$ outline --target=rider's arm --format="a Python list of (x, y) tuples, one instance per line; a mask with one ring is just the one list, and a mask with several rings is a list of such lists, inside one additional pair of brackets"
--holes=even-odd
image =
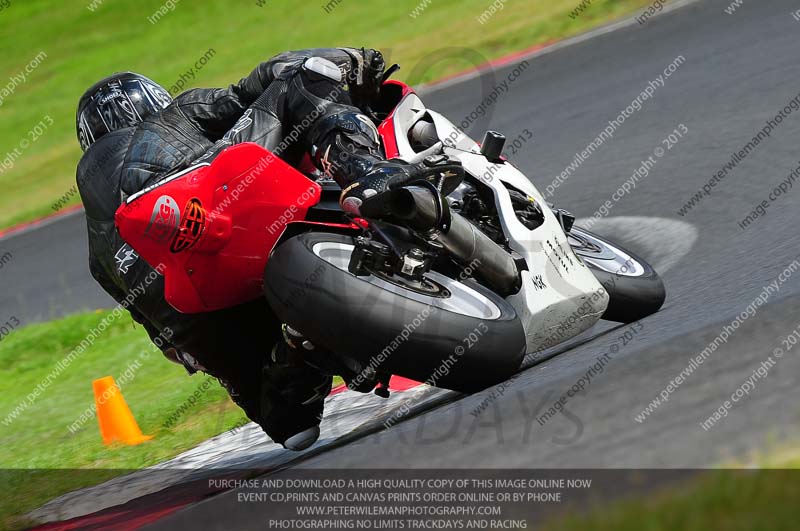
[(245, 111), (270, 85), (287, 68), (297, 67), (310, 57), (322, 57), (335, 63), (344, 73), (352, 94), (374, 91), (383, 72), (384, 62), (380, 52), (372, 49), (338, 48), (320, 48), (296, 51), (284, 52), (260, 64), (247, 76), (225, 89), (195, 89), (187, 91), (177, 97), (175, 101), (185, 116), (212, 141), (218, 140), (231, 129)]
[(287, 67), (300, 66), (307, 58), (318, 57), (329, 60), (338, 66), (344, 73), (343, 78), (347, 80), (351, 90), (360, 86), (371, 84), (375, 84), (383, 73), (384, 63), (382, 54), (378, 51), (373, 49), (341, 48), (317, 48), (304, 50), (284, 52), (261, 64), (253, 70), (250, 75), (239, 81), (238, 85), (230, 87), (239, 94), (242, 99), (251, 103), (267, 89), (271, 82), (278, 78)]

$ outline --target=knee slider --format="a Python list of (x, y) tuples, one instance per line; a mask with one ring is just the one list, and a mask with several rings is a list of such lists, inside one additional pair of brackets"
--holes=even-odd
[(304, 62), (303, 69), (312, 80), (320, 80), (324, 79), (338, 83), (342, 82), (342, 73), (335, 63), (327, 59), (320, 57), (311, 57)]

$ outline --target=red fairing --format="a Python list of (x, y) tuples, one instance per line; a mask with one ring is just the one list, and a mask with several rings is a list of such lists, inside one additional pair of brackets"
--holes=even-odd
[(288, 223), (304, 220), (308, 209), (320, 201), (321, 187), (270, 152), (252, 142), (226, 148), (210, 165), (198, 167), (138, 195), (116, 212), (116, 224), (122, 238), (153, 267), (161, 266), (165, 281), (165, 299), (180, 312), (197, 313), (231, 307), (262, 296), (263, 274), (269, 255)]
[[(399, 156), (399, 150), (397, 145), (395, 129), (393, 121), (394, 115), (394, 109), (379, 126), (378, 131), (382, 138), (387, 159), (395, 158)], [(414, 93), (413, 89), (404, 83), (394, 80), (390, 80), (384, 83), (386, 85), (398, 85), (402, 90), (402, 97), (404, 98), (409, 94)]]

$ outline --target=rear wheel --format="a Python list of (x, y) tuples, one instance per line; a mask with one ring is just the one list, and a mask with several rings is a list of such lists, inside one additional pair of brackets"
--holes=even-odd
[(353, 237), (327, 233), (307, 233), (287, 240), (274, 251), (265, 270), (265, 295), (278, 316), (313, 342), (357, 361), (361, 366), (426, 382), (441, 387), (467, 392), (486, 387), (508, 378), (518, 370), (525, 352), (525, 337), (521, 323), (513, 307), (499, 296), (474, 282), (455, 279), (436, 271), (426, 273), (423, 282), (405, 283), (403, 279), (377, 275), (355, 276), (347, 270), (354, 247)]
[(570, 243), (575, 253), (580, 256), (607, 291), (610, 298), (609, 305), (602, 319), (626, 323), (633, 322), (657, 312), (662, 306), (666, 297), (665, 287), (658, 273), (643, 259), (602, 237), (575, 225), (568, 235)]

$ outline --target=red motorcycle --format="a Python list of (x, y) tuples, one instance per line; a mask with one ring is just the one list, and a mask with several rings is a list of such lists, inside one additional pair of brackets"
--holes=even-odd
[[(503, 136), (490, 131), (479, 146), (440, 114), (428, 109), (407, 85), (389, 80), (374, 113), (387, 157), (400, 157), (420, 168), (417, 178), (390, 192), (385, 210), (365, 218), (349, 218), (338, 205), (339, 187), (307, 164), (298, 170), (256, 144), (240, 144), (226, 149), (211, 163), (192, 167), (130, 197), (115, 215), (119, 234), (152, 266), (163, 265), (167, 302), (183, 313), (208, 312), (265, 296), (278, 317), (314, 344), (331, 357), (324, 362), (356, 376), (357, 384), (383, 393), (391, 373), (459, 391), (474, 391), (508, 378), (518, 370), (525, 353), (545, 349), (577, 335), (602, 318), (631, 322), (659, 310), (666, 295), (657, 273), (644, 260), (599, 236), (573, 226), (574, 218), (565, 211), (551, 208), (529, 179), (502, 157)], [(442, 170), (442, 158), (459, 159), (460, 165)]]

